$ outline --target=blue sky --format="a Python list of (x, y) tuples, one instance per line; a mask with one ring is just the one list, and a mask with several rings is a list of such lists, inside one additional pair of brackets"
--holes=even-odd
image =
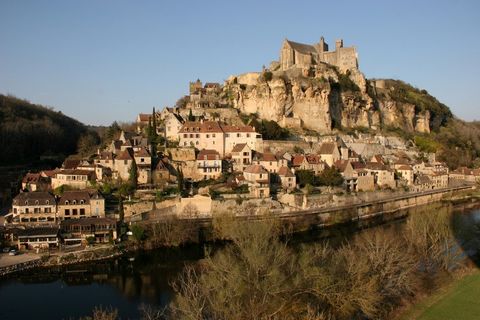
[(334, 45), (335, 38), (343, 38), (346, 46), (355, 45), (359, 53), (360, 68), (368, 78), (394, 78), (403, 80), (428, 91), (450, 107), (457, 116), (467, 120), (480, 119), (479, 93), (480, 63), (480, 1), (281, 1), (98, 1), (16, 1), (0, 0), (0, 91), (53, 107), (88, 124), (109, 124), (114, 121), (132, 121), (139, 112), (174, 104), (176, 100), (187, 93), (189, 81), (199, 78), (204, 81), (222, 81), (232, 74), (261, 70), (262, 66), (278, 58), (280, 46), (284, 37), (298, 42), (315, 43), (323, 35), (328, 43)]

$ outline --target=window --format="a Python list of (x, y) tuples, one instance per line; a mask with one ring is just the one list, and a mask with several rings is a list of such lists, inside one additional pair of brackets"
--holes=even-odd
[(14, 208), (13, 211), (15, 215), (17, 212), (17, 208)]
[(76, 209), (72, 209), (72, 215), (77, 215), (78, 214), (78, 210)]
[(40, 208), (34, 208), (34, 213), (40, 213)]
[(207, 133), (206, 138), (209, 138), (211, 136), (208, 134)]
[(199, 134), (195, 134), (196, 139), (197, 138), (200, 138), (200, 135)]
[(237, 137), (240, 137), (242, 135), (239, 133), (237, 133)]
[(25, 208), (25, 213), (29, 214), (27, 213), (29, 213), (29, 208)]
[(82, 208), (80, 210), (80, 215), (83, 216), (85, 215), (85, 210), (86, 209)]
[(212, 134), (212, 137), (215, 138), (216, 136), (216, 134)]
[(70, 214), (70, 210), (69, 209), (65, 209), (64, 211), (64, 215), (67, 216), (71, 215)]
[(46, 205), (49, 205), (49, 200), (46, 200)]
[(186, 138), (188, 137), (188, 134), (183, 134), (183, 137)]
[(80, 199), (80, 204), (84, 204), (85, 201), (82, 199), (81, 201)]
[(74, 205), (76, 205), (76, 200), (73, 200), (72, 203)]
[(45, 208), (44, 211), (46, 213), (51, 213), (51, 208)]
[(37, 200), (35, 200), (35, 205), (38, 205), (39, 203), (39, 201)]
[(124, 160), (124, 165), (127, 165), (127, 160)]
[(250, 133), (248, 133), (246, 135), (248, 139), (250, 137)]

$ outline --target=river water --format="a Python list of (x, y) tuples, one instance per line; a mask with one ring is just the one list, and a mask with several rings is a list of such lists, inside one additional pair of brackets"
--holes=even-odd
[[(161, 249), (145, 252), (139, 252), (129, 257), (122, 257), (118, 259), (72, 266), (33, 270), (0, 281), (0, 320), (19, 319), (77, 319), (82, 316), (90, 315), (95, 306), (111, 307), (117, 309), (122, 319), (135, 319), (139, 317), (139, 307), (143, 304), (151, 305), (156, 307), (167, 305), (172, 298), (173, 294), (170, 284), (178, 275), (186, 264), (194, 263), (204, 256), (204, 248), (200, 245), (193, 245), (185, 247), (172, 249)], [(476, 228), (480, 231), (480, 208), (456, 209), (453, 213), (452, 225), (460, 226), (464, 229)], [(296, 238), (296, 242), (309, 242), (324, 241), (322, 237), (318, 237), (318, 230)], [(350, 232), (358, 232), (347, 226), (339, 231), (343, 235), (333, 240), (348, 239)], [(402, 228), (404, 220), (389, 222), (387, 227)], [(424, 210), (422, 213), (409, 212), (409, 214), (425, 214)]]

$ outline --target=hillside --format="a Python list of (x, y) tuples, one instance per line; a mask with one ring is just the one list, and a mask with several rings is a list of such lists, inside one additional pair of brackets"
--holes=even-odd
[(82, 123), (63, 114), (40, 105), (33, 104), (27, 101), (10, 96), (0, 95), (0, 148), (1, 152), (0, 161), (0, 165), (24, 164), (39, 160), (41, 156), (49, 156), (62, 157), (76, 152), (78, 141), (82, 135), (86, 133), (87, 129)]

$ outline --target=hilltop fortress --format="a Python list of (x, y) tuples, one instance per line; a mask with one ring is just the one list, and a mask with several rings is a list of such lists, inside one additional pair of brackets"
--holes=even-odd
[(329, 47), (322, 36), (319, 43), (312, 45), (304, 44), (291, 41), (287, 39), (284, 40), (280, 53), (280, 64), (281, 70), (287, 70), (293, 67), (309, 68), (320, 63), (325, 63), (336, 66), (343, 72), (349, 70), (358, 68), (358, 56), (355, 47), (343, 47), (343, 39), (336, 40), (335, 47), (335, 51), (328, 51)]
[(279, 60), (271, 62), (269, 67), (263, 67), (262, 71), (230, 76), (223, 84), (215, 83), (203, 83), (199, 80), (190, 83), (189, 94), (181, 99), (177, 105), (179, 113), (183, 116), (191, 114), (209, 119), (217, 119), (230, 123), (242, 124), (240, 113), (248, 115), (252, 114), (261, 119), (272, 121), (301, 133), (315, 131), (321, 134), (327, 134), (333, 131), (360, 128), (374, 130), (385, 128), (396, 128), (411, 132), (429, 132), (432, 124), (437, 125), (443, 121), (428, 109), (415, 103), (423, 99), (435, 99), (399, 81), (385, 80), (367, 80), (359, 69), (357, 48), (353, 47), (344, 47), (341, 39), (335, 41), (335, 50), (329, 52), (329, 47), (322, 36), (319, 42), (313, 45), (298, 43), (285, 39), (280, 49)]

